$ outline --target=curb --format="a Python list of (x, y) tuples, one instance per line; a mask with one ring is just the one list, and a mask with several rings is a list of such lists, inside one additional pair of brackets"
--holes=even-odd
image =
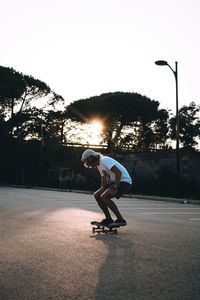
[(170, 202), (174, 202), (184, 204), (195, 204), (200, 205), (200, 200), (191, 199), (181, 198), (174, 198), (166, 197), (156, 196), (140, 195), (130, 195), (130, 198), (144, 199), (148, 200), (161, 201)]
[[(177, 198), (169, 197), (154, 196), (142, 195), (130, 194), (126, 194), (122, 196), (126, 198), (127, 198), (151, 200), (156, 201), (173, 202), (183, 204), (191, 204), (200, 205), (200, 200), (196, 199)], [(87, 194), (93, 194), (93, 192), (91, 191), (78, 190), (68, 189), (51, 188), (41, 187), (28, 186), (14, 185), (8, 185), (8, 187), (22, 188), (26, 189), (45, 190), (53, 191), (66, 192), (78, 193)]]

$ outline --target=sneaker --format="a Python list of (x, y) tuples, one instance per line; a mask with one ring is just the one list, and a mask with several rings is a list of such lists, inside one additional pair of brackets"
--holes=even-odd
[(126, 226), (127, 224), (126, 220), (123, 220), (117, 219), (113, 224), (120, 226)]
[(103, 226), (109, 226), (112, 222), (113, 224), (113, 220), (111, 219), (104, 219), (99, 223)]

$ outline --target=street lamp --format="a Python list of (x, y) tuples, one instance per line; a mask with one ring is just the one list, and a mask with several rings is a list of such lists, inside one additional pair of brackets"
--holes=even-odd
[(176, 87), (176, 159), (177, 175), (179, 179), (180, 177), (180, 161), (179, 144), (179, 117), (178, 100), (178, 62), (175, 62), (175, 70), (169, 65), (167, 61), (161, 60), (157, 60), (159, 61), (155, 61), (155, 64), (159, 66), (168, 66), (172, 71), (175, 77)]

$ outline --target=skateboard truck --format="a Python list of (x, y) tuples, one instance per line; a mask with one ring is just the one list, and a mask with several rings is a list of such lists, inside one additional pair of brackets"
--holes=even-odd
[(93, 234), (98, 233), (113, 234), (117, 234), (118, 232), (117, 233), (117, 228), (121, 227), (120, 226), (114, 225), (109, 225), (107, 226), (103, 225), (100, 223), (96, 221), (92, 221), (91, 224), (91, 225), (95, 225), (92, 229)]

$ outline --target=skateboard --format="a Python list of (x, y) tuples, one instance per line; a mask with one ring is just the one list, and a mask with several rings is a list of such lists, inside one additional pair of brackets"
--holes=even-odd
[(94, 227), (92, 227), (92, 230), (93, 234), (97, 232), (97, 233), (101, 233), (101, 232), (106, 234), (110, 233), (108, 234), (117, 234), (118, 232), (117, 233), (117, 228), (121, 227), (118, 225), (109, 225), (107, 226), (103, 225), (100, 223), (96, 221), (92, 221), (91, 224), (92, 225), (94, 225)]

